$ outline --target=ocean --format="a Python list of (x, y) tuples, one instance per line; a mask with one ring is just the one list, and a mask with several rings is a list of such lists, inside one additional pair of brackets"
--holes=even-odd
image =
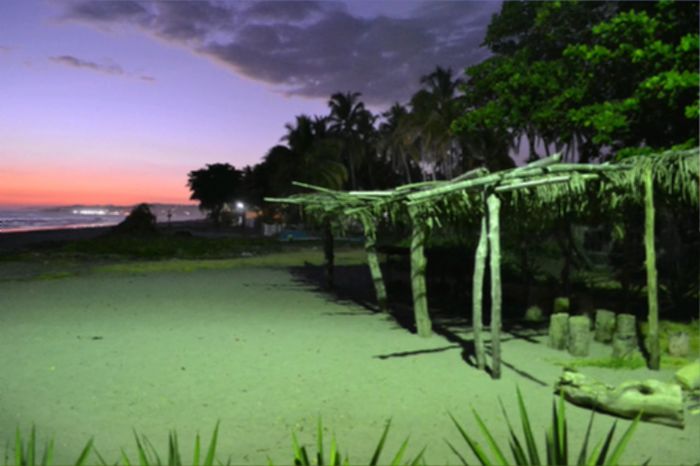
[[(111, 226), (120, 223), (130, 212), (131, 206), (62, 206), (54, 207), (0, 208), (0, 233), (11, 232), (82, 228), (90, 227)], [(168, 211), (172, 212), (170, 221), (178, 221), (197, 220), (203, 218), (196, 206), (186, 205), (159, 205), (151, 205), (152, 212), (156, 215), (158, 222), (168, 222)]]

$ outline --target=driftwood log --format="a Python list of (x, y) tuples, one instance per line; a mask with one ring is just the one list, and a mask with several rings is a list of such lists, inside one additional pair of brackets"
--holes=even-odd
[(680, 385), (673, 383), (666, 383), (651, 379), (643, 381), (628, 381), (614, 387), (589, 377), (570, 368), (566, 368), (555, 385), (555, 393), (563, 392), (565, 399), (579, 406), (590, 408), (625, 418), (634, 418), (642, 412), (641, 420), (680, 428), (684, 428), (684, 416), (682, 392)]

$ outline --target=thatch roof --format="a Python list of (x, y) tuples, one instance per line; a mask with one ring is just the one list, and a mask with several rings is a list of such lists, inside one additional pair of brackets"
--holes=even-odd
[(495, 192), (506, 198), (510, 207), (516, 209), (522, 208), (543, 210), (555, 206), (570, 211), (581, 211), (587, 209), (590, 203), (604, 200), (614, 209), (623, 199), (641, 203), (643, 194), (643, 177), (650, 169), (657, 190), (667, 196), (692, 205), (698, 205), (698, 153), (697, 149), (677, 151), (628, 158), (619, 163), (591, 164), (578, 164), (562, 163), (559, 153), (524, 166), (491, 173), (482, 167), (446, 181), (431, 181), (411, 184), (384, 191), (358, 191), (342, 192), (302, 183), (294, 184), (314, 191), (282, 198), (267, 198), (265, 201), (301, 205), (310, 216), (330, 218), (353, 217), (365, 223), (387, 216), (391, 221), (410, 221), (412, 216), (423, 219), (429, 228), (442, 222), (470, 217), (479, 218), (483, 212), (483, 193)]

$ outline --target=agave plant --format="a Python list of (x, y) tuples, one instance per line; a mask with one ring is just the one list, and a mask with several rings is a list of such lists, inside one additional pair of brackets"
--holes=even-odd
[[(294, 466), (313, 466), (305, 446), (300, 446), (295, 434), (292, 433), (294, 456)], [(339, 452), (335, 438), (332, 434), (328, 462), (328, 466), (345, 466), (350, 464), (349, 456), (343, 457)], [(316, 437), (317, 449), (315, 466), (326, 466), (323, 447), (323, 432), (321, 419), (319, 418), (317, 426), (317, 433)], [(386, 425), (372, 456), (368, 466), (376, 466), (383, 449), (390, 428), (391, 420), (388, 420)], [(399, 466), (404, 453), (408, 445), (408, 438), (406, 438), (398, 450), (389, 464), (393, 466)], [(421, 464), (425, 464), (423, 457), (426, 448), (424, 448), (412, 461), (404, 464), (409, 464), (413, 466)], [(270, 466), (274, 464), (268, 459)]]
[[(29, 439), (26, 445), (20, 433), (19, 426), (16, 430), (14, 450), (14, 466), (47, 466), (52, 463), (54, 442), (52, 438), (45, 446), (40, 462), (37, 463), (36, 432), (35, 426), (32, 425)], [(86, 461), (89, 453), (92, 448), (93, 439), (89, 439), (75, 463), (75, 466), (82, 466)], [(6, 445), (5, 452), (4, 465), (9, 466), (8, 459), (8, 453), (9, 449)]]
[[(163, 463), (155, 448), (149, 440), (144, 436), (140, 439), (137, 433), (134, 431), (138, 454), (138, 463), (132, 463), (141, 466), (183, 466), (183, 464), (191, 464), (194, 466), (214, 466), (216, 447), (218, 437), (219, 421), (217, 421), (209, 445), (206, 456), (200, 464), (201, 448), (200, 436), (198, 432), (195, 438), (193, 458), (191, 463), (183, 462), (179, 449), (177, 434), (174, 430), (169, 433), (168, 444), (168, 452), (167, 463)], [(132, 464), (123, 448), (121, 458), (123, 466), (131, 466)], [(108, 466), (97, 450), (96, 453), (100, 460), (103, 466)], [(230, 456), (227, 463), (230, 464)]]
[[(524, 438), (524, 443), (519, 439), (514, 430), (503, 404), (499, 401), (510, 432), (509, 446), (514, 461), (508, 461), (503, 451), (477, 412), (471, 409), (481, 432), (485, 438), (493, 457), (489, 456), (479, 443), (469, 436), (452, 414), (449, 415), (466, 443), (482, 465), (502, 465), (517, 464), (521, 466), (540, 466), (541, 462), (526, 408), (519, 387), (517, 391), (519, 410)], [(606, 436), (597, 443), (589, 455), (588, 448), (594, 413), (591, 414), (585, 436), (575, 464), (579, 466), (590, 465), (599, 465), (612, 466), (617, 465), (639, 422), (641, 416), (637, 416), (614, 447), (612, 441), (616, 426), (616, 421), (611, 427)], [(560, 394), (558, 405), (554, 401), (552, 423), (545, 433), (547, 465), (563, 465), (574, 464), (569, 462), (568, 435), (563, 394)], [(467, 465), (466, 458), (447, 440), (448, 447), (459, 457), (463, 465)]]

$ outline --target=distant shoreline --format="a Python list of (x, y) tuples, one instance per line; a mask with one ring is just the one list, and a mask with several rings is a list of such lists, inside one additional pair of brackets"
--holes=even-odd
[[(98, 226), (69, 227), (45, 229), (10, 231), (0, 232), (0, 253), (20, 250), (32, 245), (43, 243), (72, 241), (92, 239), (96, 238), (112, 229), (116, 225), (102, 225)], [(160, 222), (156, 225), (163, 231), (168, 231), (168, 229), (179, 230), (185, 230), (206, 231), (212, 228), (211, 224), (205, 220), (190, 220), (188, 221), (174, 221), (169, 224), (166, 222)]]

